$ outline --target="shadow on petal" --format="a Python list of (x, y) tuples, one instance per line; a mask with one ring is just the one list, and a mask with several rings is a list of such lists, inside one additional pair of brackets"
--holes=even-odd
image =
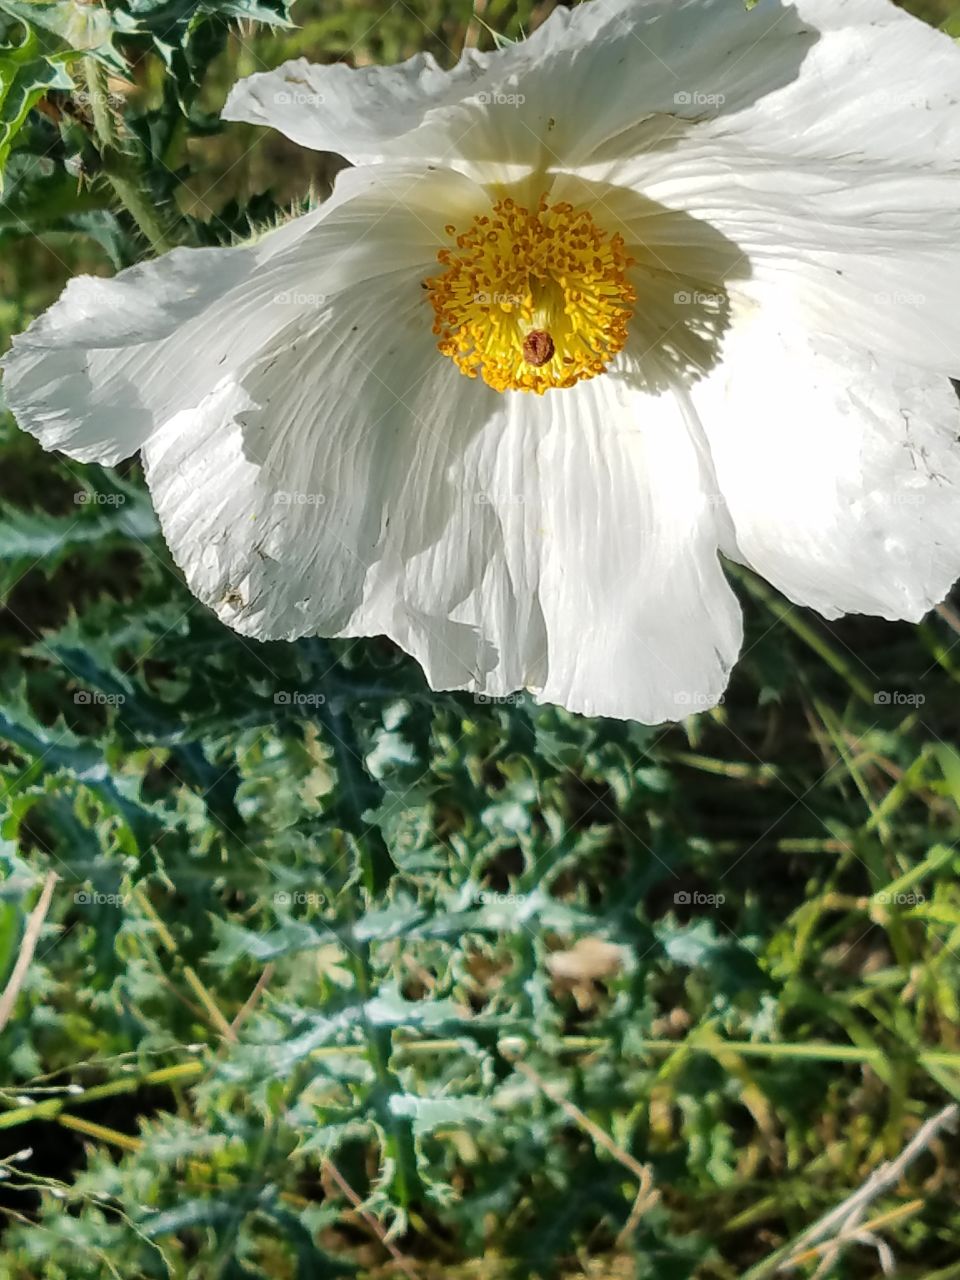
[(707, 376), (720, 360), (724, 338), (730, 326), (730, 290), (751, 277), (751, 261), (740, 246), (706, 222), (663, 205), (629, 189), (565, 174), (558, 177), (550, 195), (589, 209), (597, 222), (622, 235), (636, 264), (630, 275), (638, 297), (626, 350), (611, 371), (614, 375), (629, 366), (631, 383), (640, 390), (656, 394), (683, 386), (690, 386)]

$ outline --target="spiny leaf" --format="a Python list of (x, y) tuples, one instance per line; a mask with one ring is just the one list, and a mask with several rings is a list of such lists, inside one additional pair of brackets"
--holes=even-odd
[(37, 34), (24, 22), (25, 35), (19, 44), (0, 44), (0, 193), (3, 189), (3, 173), (11, 148), (29, 113), (39, 100), (51, 89), (71, 89), (74, 83), (61, 61), (43, 54)]
[(112, 48), (112, 38), (120, 30), (130, 31), (135, 25), (124, 18), (122, 11), (118, 14), (104, 7), (81, 3), (80, 0), (0, 0), (0, 9), (29, 27), (36, 28), (54, 38), (55, 43), (46, 42), (47, 52), (73, 52), (97, 57), (122, 74), (127, 69), (123, 58)]
[(128, 493), (96, 494), (79, 489), (75, 495), (76, 515), (59, 516), (19, 510), (15, 508), (0, 509), (0, 597), (5, 596), (29, 569), (37, 568), (49, 576), (75, 551), (95, 544), (101, 549), (128, 546), (131, 539), (142, 541), (152, 538), (157, 532), (156, 518), (146, 497), (132, 490)]
[(95, 746), (79, 740), (61, 724), (49, 729), (38, 721), (22, 701), (17, 706), (8, 694), (4, 711), (0, 713), (0, 740), (11, 744), (31, 762), (30, 771), (21, 776), (25, 779), (32, 774), (42, 776), (62, 771), (77, 784), (93, 791), (114, 814), (122, 820), (134, 843), (133, 851), (144, 852), (163, 829), (163, 817), (142, 805), (139, 795), (139, 779), (121, 774), (112, 768), (105, 755)]
[(389, 1109), (393, 1115), (412, 1120), (415, 1135), (419, 1136), (441, 1127), (464, 1127), (469, 1124), (490, 1123), (496, 1115), (488, 1102), (476, 1097), (467, 1096), (456, 1098), (429, 1098), (407, 1093), (395, 1093), (389, 1098)]

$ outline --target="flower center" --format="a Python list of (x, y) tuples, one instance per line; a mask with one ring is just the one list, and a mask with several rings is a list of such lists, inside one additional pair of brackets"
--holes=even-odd
[(451, 358), (468, 378), (481, 377), (493, 389), (531, 391), (541, 394), (552, 388), (568, 387), (603, 372), (625, 343), (637, 296), (626, 275), (632, 264), (621, 235), (610, 235), (597, 226), (590, 213), (566, 203), (549, 204), (543, 195), (533, 213), (506, 197), (460, 234), (453, 225), (445, 227), (457, 246), (437, 253), (444, 272), (424, 281), (435, 313), (434, 329), (440, 351)]

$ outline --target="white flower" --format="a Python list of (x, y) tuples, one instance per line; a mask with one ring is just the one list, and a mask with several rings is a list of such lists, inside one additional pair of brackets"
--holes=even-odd
[(881, 0), (764, 0), (748, 14), (741, 0), (594, 0), (572, 12), (559, 11), (527, 41), (488, 55), (470, 54), (449, 74), (421, 55), (398, 67), (353, 69), (294, 62), (236, 85), (224, 115), (275, 127), (302, 145), (340, 153), (352, 162), (326, 204), (246, 248), (179, 250), (108, 280), (79, 278), (16, 344), (6, 363), (6, 396), (20, 422), (48, 447), (110, 464), (140, 450), (165, 535), (194, 592), (235, 629), (258, 638), (387, 633), (421, 662), (432, 685), (504, 696), (521, 687), (577, 711), (660, 722), (718, 702), (741, 643), (741, 618), (717, 552), (753, 567), (790, 598), (833, 618), (848, 610), (917, 621), (960, 574), (960, 408), (948, 377), (960, 367), (960, 58), (951, 41)]

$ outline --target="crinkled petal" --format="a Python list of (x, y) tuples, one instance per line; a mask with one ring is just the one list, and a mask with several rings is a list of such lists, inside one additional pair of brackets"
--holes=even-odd
[[(59, 449), (80, 460), (114, 464), (136, 453), (157, 419), (178, 402), (194, 371), (190, 365), (161, 367), (153, 358), (158, 349), (177, 346), (177, 334), (189, 331), (215, 301), (250, 281), (250, 253), (223, 249), (177, 249), (158, 260), (131, 267), (110, 280), (81, 275), (70, 280), (59, 301), (13, 342), (11, 351), (3, 360), (5, 400), (21, 426), (36, 436), (46, 449)], [(201, 378), (209, 375), (201, 356)]]
[(397, 65), (353, 68), (341, 63), (322, 65), (300, 58), (286, 62), (274, 70), (255, 74), (234, 83), (222, 112), (223, 119), (273, 127), (298, 144), (315, 150), (337, 152), (356, 164), (378, 161), (405, 153), (392, 144), (419, 127), (427, 113), (461, 101), (485, 75), (490, 57), (470, 50), (451, 73), (442, 70), (431, 53), (420, 53)]
[[(471, 51), (449, 72), (442, 72), (430, 55), (419, 55), (397, 66), (379, 68), (314, 65), (300, 59), (241, 81), (233, 88), (224, 110), (224, 118), (272, 126), (302, 145), (337, 152), (356, 163), (403, 157), (451, 165), (484, 182), (510, 182), (529, 174), (582, 163), (603, 145), (622, 155), (618, 142), (641, 128), (646, 145), (655, 145), (675, 120), (694, 120), (703, 112), (695, 91), (708, 83), (721, 95), (724, 110), (739, 110), (796, 74), (812, 37), (793, 14), (774, 4), (749, 15), (739, 0), (595, 0), (570, 10), (559, 8), (526, 40), (485, 55)], [(766, 38), (783, 52), (755, 72), (751, 48)]]
[(17, 338), (3, 363), (5, 398), (20, 424), (50, 449), (59, 449), (80, 460), (113, 464), (132, 454), (171, 416), (197, 405), (222, 379), (239, 372), (283, 334), (293, 335), (336, 293), (358, 282), (415, 264), (434, 266), (437, 247), (445, 241), (443, 227), (450, 218), (468, 219), (485, 198), (470, 182), (455, 173), (392, 165), (375, 171), (350, 170), (339, 176), (333, 197), (316, 211), (293, 220), (249, 247), (230, 249), (180, 249), (107, 279), (83, 276), (70, 280), (60, 300)]
[[(950, 39), (883, 0), (798, 0), (751, 48), (742, 65), (770, 78), (771, 92), (731, 111), (729, 101), (716, 103), (719, 82), (709, 75), (694, 91), (704, 103), (700, 122), (673, 126), (658, 146), (647, 146), (636, 132), (595, 153), (579, 176), (634, 189), (656, 205), (687, 213), (739, 246), (750, 269), (745, 295), (764, 307), (777, 292), (790, 291), (811, 330), (854, 337), (865, 349), (932, 370), (956, 373), (960, 317), (955, 301), (960, 287), (960, 105), (960, 53)], [(789, 45), (779, 38), (799, 19), (815, 37), (794, 75)]]
[(867, 353), (839, 340), (809, 334), (786, 314), (767, 311), (737, 318), (721, 365), (690, 392), (712, 452), (718, 486), (734, 523), (737, 555), (796, 603), (812, 606), (829, 618), (851, 611), (916, 622), (945, 595), (960, 573), (960, 403), (948, 378)]
[(422, 292), (410, 271), (366, 282), (329, 299), (292, 342), (284, 333), (238, 376), (224, 378), (199, 406), (173, 417), (143, 448), (144, 467), (166, 539), (195, 593), (235, 629), (258, 638), (293, 638), (310, 633), (335, 634), (348, 625), (362, 604), (372, 566), (381, 553), (391, 492), (415, 488), (419, 506), (440, 512), (446, 495), (412, 470), (417, 455), (407, 446), (422, 407), (431, 414), (422, 447), (445, 451), (451, 431), (441, 385), (451, 366), (437, 354)]
[(718, 703), (742, 642), (740, 610), (717, 561), (718, 529), (709, 476), (676, 396), (642, 394), (618, 376), (603, 376), (543, 398), (540, 415), (552, 428), (541, 427), (538, 465), (542, 503), (540, 594), (548, 640), (547, 671), (540, 698), (589, 715), (606, 715), (657, 724)]
[(143, 450), (147, 475), (166, 538), (195, 592), (235, 629), (259, 638), (294, 638), (304, 634), (390, 635), (421, 662), (432, 686), (503, 696), (523, 686), (576, 711), (659, 722), (717, 702), (740, 644), (740, 613), (718, 563), (716, 525), (701, 462), (674, 397), (642, 395), (620, 378), (604, 377), (540, 398), (520, 393), (499, 395), (437, 356), (414, 279), (340, 294), (295, 345), (266, 352), (241, 380), (228, 380), (197, 409), (174, 418)]
[(675, 397), (642, 394), (620, 377), (602, 377), (541, 397), (512, 392), (498, 397), (459, 377), (454, 421), (474, 424), (480, 408), (487, 416), (441, 454), (421, 438), (415, 463), (403, 473), (426, 478), (425, 491), (443, 495), (441, 476), (451, 485), (444, 521), (423, 510), (416, 485), (393, 496), (382, 558), (367, 601), (344, 634), (386, 632), (419, 659), (433, 688), (461, 688), (498, 698), (525, 686), (543, 700), (578, 712), (658, 723), (710, 708), (721, 698), (742, 639), (740, 611), (718, 563), (716, 509), (709, 496), (713, 488)]

